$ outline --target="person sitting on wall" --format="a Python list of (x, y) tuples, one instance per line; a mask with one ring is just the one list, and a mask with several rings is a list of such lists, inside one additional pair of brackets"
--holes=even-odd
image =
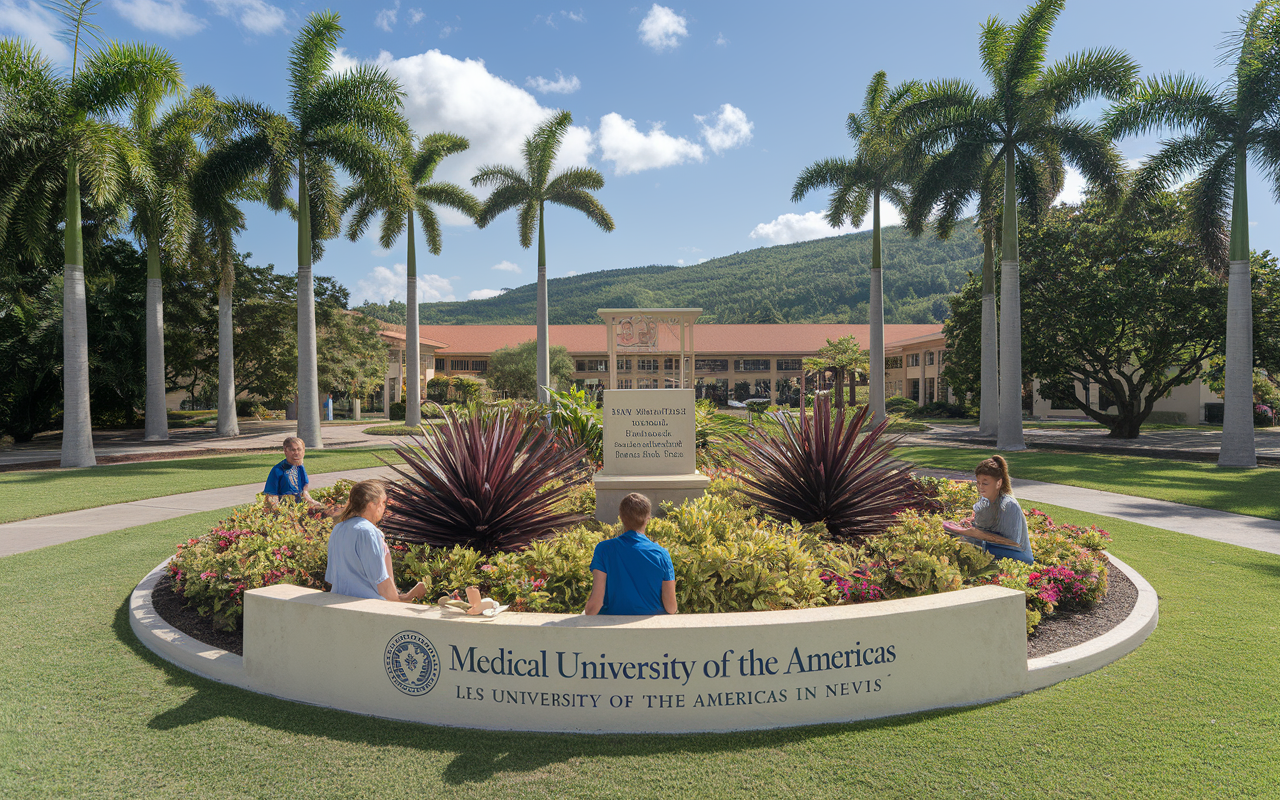
[(285, 458), (270, 470), (263, 492), (267, 510), (274, 510), (282, 499), (288, 498), (304, 503), (311, 509), (322, 509), (321, 504), (312, 499), (308, 492), (309, 480), (304, 466), (305, 446), (301, 439), (291, 435), (285, 439), (283, 443)]
[(386, 490), (380, 480), (367, 480), (356, 484), (351, 490), (348, 501), (330, 535), (328, 543), (328, 560), (325, 579), (331, 586), (331, 592), (356, 598), (381, 599), (396, 602), (410, 602), (424, 597), (428, 590), (420, 581), (409, 592), (399, 593), (394, 583), (391, 556), (383, 534), (376, 526), (385, 514), (387, 503)]
[(964, 525), (944, 524), (944, 529), (950, 534), (959, 536), (980, 547), (997, 559), (1008, 558), (1030, 564), (1034, 562), (1026, 519), (1019, 504), (1013, 495), (1007, 463), (1003, 457), (996, 455), (979, 463), (975, 469), (976, 484), (981, 497), (973, 507), (974, 514)]
[(626, 532), (596, 544), (591, 565), (593, 580), (592, 590), (585, 609), (585, 615), (633, 615), (676, 614), (678, 610), (673, 563), (667, 550), (649, 539), (644, 533), (651, 516), (651, 503), (643, 494), (631, 493), (620, 502), (619, 517)]

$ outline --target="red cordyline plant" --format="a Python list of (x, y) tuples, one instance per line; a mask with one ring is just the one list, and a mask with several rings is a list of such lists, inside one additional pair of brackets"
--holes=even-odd
[(738, 458), (747, 497), (771, 516), (804, 524), (823, 522), (834, 539), (849, 540), (882, 533), (892, 524), (896, 512), (926, 501), (905, 464), (893, 460), (891, 453), (895, 440), (883, 438), (888, 420), (867, 431), (863, 430), (870, 408), (863, 405), (855, 414), (843, 409), (832, 410), (829, 396), (816, 397), (811, 418), (802, 413), (798, 422), (781, 412), (771, 416), (779, 423), (780, 432), (776, 435), (757, 427), (751, 436), (738, 436), (747, 451)]
[(411, 437), (412, 444), (403, 443), (395, 450), (405, 461), (409, 472), (384, 460), (406, 480), (388, 485), (388, 514), (380, 525), (389, 540), (447, 548), (459, 545), (487, 554), (524, 549), (532, 541), (550, 536), (554, 530), (586, 520), (585, 515), (556, 512), (554, 507), (572, 488), (591, 479), (585, 463), (586, 450), (552, 431), (534, 407), (484, 407), (476, 404), (462, 414), (445, 409), (441, 424), (424, 427), (424, 435)]

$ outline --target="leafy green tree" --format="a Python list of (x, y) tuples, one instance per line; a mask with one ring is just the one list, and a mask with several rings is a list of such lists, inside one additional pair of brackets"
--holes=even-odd
[[(64, 195), (63, 356), (63, 429), (61, 463), (65, 467), (95, 465), (90, 407), (89, 346), (87, 339), (81, 189), (83, 179), (89, 203), (105, 209), (120, 197), (127, 173), (145, 168), (125, 131), (111, 121), (116, 114), (132, 106), (139, 97), (165, 97), (181, 89), (181, 72), (176, 62), (163, 51), (146, 45), (110, 43), (94, 51), (84, 40), (99, 30), (90, 20), (96, 3), (91, 0), (64, 0), (55, 7), (66, 23), (63, 32), (73, 56), (69, 76), (58, 75), (48, 60), (31, 47), (7, 38), (0, 43), (0, 95), (4, 95), (6, 134), (31, 134), (21, 140), (21, 161), (3, 168), (10, 180), (0, 191), (0, 239), (12, 235), (33, 242), (47, 232), (46, 215), (55, 194)], [(61, 167), (62, 181), (50, 173)]]
[[(431, 254), (440, 255), (442, 246), (440, 224), (434, 206), (444, 206), (461, 212), (474, 219), (480, 211), (480, 203), (471, 193), (453, 183), (433, 180), (435, 169), (445, 157), (466, 150), (470, 145), (466, 138), (448, 133), (436, 133), (422, 138), (415, 152), (406, 145), (400, 154), (400, 166), (408, 176), (407, 184), (382, 185), (359, 178), (344, 194), (342, 205), (343, 213), (355, 209), (346, 231), (353, 242), (364, 234), (375, 215), (382, 214), (379, 242), (384, 249), (390, 249), (401, 233), (407, 231), (406, 353), (407, 385), (414, 388), (421, 386), (415, 239), (413, 228), (415, 211), (418, 215)], [(421, 425), (421, 391), (415, 388), (406, 397), (406, 426)], [(379, 191), (392, 190), (391, 195), (379, 195)]]
[(546, 404), (549, 398), (544, 388), (550, 385), (551, 371), (549, 343), (545, 237), (544, 233), (545, 205), (549, 202), (578, 210), (605, 232), (614, 230), (613, 218), (591, 193), (604, 187), (604, 177), (593, 168), (568, 168), (552, 177), (555, 157), (573, 118), (568, 111), (560, 111), (538, 127), (525, 141), (523, 170), (506, 166), (483, 166), (472, 180), (473, 186), (492, 186), (493, 190), (476, 219), (478, 227), (483, 228), (505, 211), (518, 208), (518, 233), (521, 246), (528, 249), (532, 244), (535, 223), (538, 235), (537, 315), (537, 381), (539, 402)]
[(336, 303), (319, 303), (317, 307), (319, 348), (318, 377), (321, 391), (348, 396), (357, 400), (366, 398), (374, 388), (382, 386), (387, 370), (389, 348), (379, 335), (380, 328), (377, 321), (338, 307)]
[[(282, 115), (248, 101), (235, 104), (234, 142), (217, 154), (210, 153), (214, 172), (222, 172), (224, 182), (233, 186), (262, 173), (269, 208), (291, 211), (298, 221), (298, 435), (310, 449), (322, 447), (317, 371), (315, 287), (311, 264), (323, 256), (323, 242), (340, 233), (341, 201), (336, 172), (339, 168), (383, 197), (405, 191), (406, 178), (395, 157), (409, 140), (408, 125), (401, 112), (403, 90), (385, 70), (366, 63), (340, 75), (331, 72), (333, 57), (343, 30), (336, 12), (311, 13), (290, 50), (289, 112)], [(296, 178), (297, 206), (291, 206), (285, 194)]]
[(1119, 194), (1120, 157), (1103, 127), (1067, 116), (1080, 103), (1101, 96), (1114, 100), (1128, 95), (1138, 68), (1124, 52), (1109, 48), (1079, 52), (1051, 65), (1045, 65), (1047, 42), (1066, 0), (1038, 0), (1011, 26), (992, 16), (983, 24), (979, 45), (982, 66), (993, 87), (987, 96), (963, 80), (935, 81), (927, 84), (899, 117), (926, 155), (949, 153), (952, 157), (932, 159), (918, 179), (922, 187), (954, 187), (951, 173), (964, 168), (979, 169), (988, 161), (1004, 165), (1004, 186), (999, 336), (1000, 410), (997, 445), (1000, 450), (1025, 450), (1021, 426), (1022, 387), (1015, 377), (1022, 375), (1021, 306), (1019, 295), (1018, 202), (1039, 217), (1045, 186), (1061, 185), (1061, 176), (1052, 174), (1064, 161), (1073, 165), (1108, 198), (1115, 199)]
[[(537, 375), (537, 340), (530, 340), (516, 346), (501, 348), (493, 353), (489, 361), (487, 377), (487, 383), (493, 390), (506, 393), (512, 397), (532, 399), (538, 394), (539, 385)], [(550, 352), (550, 372), (553, 383), (543, 385), (557, 391), (563, 391), (571, 385), (574, 366), (566, 347), (553, 345)]]
[[(1041, 379), (1041, 396), (1073, 407), (1110, 428), (1112, 438), (1135, 438), (1157, 400), (1200, 377), (1210, 356), (1221, 347), (1225, 289), (1204, 266), (1203, 255), (1188, 226), (1186, 209), (1173, 194), (1155, 195), (1118, 216), (1099, 199), (1089, 199), (1081, 206), (1061, 206), (1049, 212), (1041, 224), (1026, 226), (1022, 234), (1022, 292), (1028, 316), (1038, 322), (1023, 332), (1028, 370)], [(1115, 403), (1116, 412), (1093, 408), (1075, 392), (1077, 385), (1099, 385)]]
[[(1163, 143), (1161, 150), (1143, 165), (1135, 182), (1133, 194), (1135, 204), (1187, 173), (1197, 173), (1190, 193), (1194, 227), (1205, 251), (1220, 271), (1226, 265), (1229, 286), (1226, 325), (1226, 385), (1222, 442), (1218, 462), (1220, 466), (1256, 467), (1251, 390), (1253, 334), (1246, 173), (1250, 155), (1270, 178), (1274, 192), (1280, 191), (1280, 3), (1263, 0), (1242, 17), (1242, 28), (1229, 43), (1235, 63), (1231, 78), (1219, 87), (1186, 75), (1164, 75), (1147, 79), (1130, 100), (1116, 105), (1108, 114), (1108, 127), (1115, 136), (1170, 129), (1188, 132)], [(1229, 231), (1226, 224), (1228, 204), (1231, 208)]]
[[(791, 200), (798, 203), (810, 192), (819, 188), (832, 188), (826, 216), (828, 224), (835, 228), (845, 225), (860, 226), (870, 206), (872, 217), (870, 315), (870, 391), (873, 425), (885, 419), (884, 327), (880, 205), (882, 197), (901, 209), (907, 207), (908, 191), (916, 169), (908, 157), (905, 140), (894, 124), (897, 116), (920, 86), (912, 80), (890, 89), (885, 71), (878, 71), (867, 88), (861, 114), (849, 113), (846, 125), (848, 135), (856, 142), (857, 154), (853, 159), (831, 158), (816, 162), (801, 173), (793, 188)], [(843, 408), (844, 398), (841, 391), (837, 396), (837, 405)]]
[(829, 371), (833, 374), (833, 392), (836, 407), (844, 408), (846, 399), (846, 393), (844, 387), (846, 377), (852, 381), (859, 374), (865, 374), (870, 368), (870, 357), (868, 352), (860, 349), (859, 344), (854, 336), (850, 335), (835, 340), (827, 339), (825, 345), (819, 349), (814, 357), (806, 358), (803, 363), (806, 371), (820, 372)]

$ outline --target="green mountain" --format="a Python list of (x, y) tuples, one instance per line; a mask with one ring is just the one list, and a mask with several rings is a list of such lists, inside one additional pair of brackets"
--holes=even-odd
[[(652, 266), (602, 271), (548, 280), (551, 324), (597, 324), (599, 307), (702, 307), (705, 311), (699, 322), (733, 323), (792, 322), (867, 323), (869, 305), (871, 232), (863, 232), (785, 245), (764, 247), (713, 259), (694, 266)], [(969, 225), (958, 225), (951, 239), (943, 242), (927, 235), (914, 240), (900, 226), (883, 229), (884, 302), (886, 323), (926, 323), (943, 321), (950, 314), (949, 299), (966, 281), (969, 273), (981, 270), (981, 241)], [(420, 319), (423, 324), (533, 324), (536, 312), (536, 284), (524, 285), (489, 299), (421, 304)], [(394, 301), (388, 306), (368, 303), (356, 310), (389, 322), (404, 324), (404, 304)]]

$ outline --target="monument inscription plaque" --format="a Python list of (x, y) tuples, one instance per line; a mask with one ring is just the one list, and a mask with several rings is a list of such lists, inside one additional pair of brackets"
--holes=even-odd
[(604, 425), (604, 472), (609, 475), (693, 475), (696, 471), (695, 428), (694, 413), (695, 398), (693, 389), (611, 390), (604, 393), (603, 417)]

